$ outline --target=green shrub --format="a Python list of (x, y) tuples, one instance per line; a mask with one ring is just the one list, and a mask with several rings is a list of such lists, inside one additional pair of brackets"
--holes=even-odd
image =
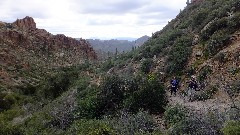
[(166, 106), (167, 102), (166, 95), (163, 84), (158, 80), (158, 76), (154, 75), (149, 75), (149, 76), (145, 78), (143, 76), (142, 79), (137, 82), (139, 88), (138, 90), (133, 92), (125, 101), (125, 105), (129, 110), (133, 112), (138, 112), (142, 107), (142, 109), (150, 111), (150, 113), (155, 113), (164, 112), (164, 107)]
[(111, 76), (109, 76), (105, 77), (99, 88), (98, 86), (90, 85), (80, 86), (78, 89), (78, 109), (75, 115), (79, 118), (91, 119), (95, 118), (99, 118), (104, 115), (107, 114), (113, 114), (119, 109), (122, 107), (122, 103), (124, 99), (124, 83), (123, 79), (115, 75)]
[(153, 118), (148, 112), (144, 111), (139, 111), (139, 112), (135, 114), (131, 114), (125, 111), (121, 111), (116, 117), (108, 119), (109, 124), (110, 124), (115, 131), (117, 131), (117, 134), (132, 135), (145, 134), (143, 135), (150, 134), (148, 135), (158, 134), (156, 133), (161, 134), (157, 125), (154, 121)]
[(223, 134), (226, 135), (239, 135), (240, 133), (240, 121), (229, 121), (227, 122), (226, 123), (226, 124), (222, 130)]
[(238, 20), (239, 16), (240, 18), (240, 13), (235, 13), (230, 19), (229, 21), (228, 19), (228, 29), (230, 34), (231, 34), (237, 30), (235, 29), (239, 29), (240, 27), (240, 22)]
[[(210, 110), (209, 109), (207, 113), (202, 113), (200, 114), (196, 112), (193, 112), (189, 110), (185, 111), (184, 111), (186, 115), (180, 115), (184, 117), (181, 117), (181, 119), (177, 119), (177, 122), (172, 124), (171, 126), (168, 131), (169, 131), (169, 134), (191, 134), (189, 135), (195, 134), (199, 135), (212, 134), (222, 134), (221, 131), (221, 129), (225, 119), (225, 114), (222, 113), (218, 110), (213, 110), (215, 111)], [(173, 113), (172, 115), (174, 115)]]
[(206, 66), (204, 67), (199, 71), (199, 75), (197, 79), (201, 82), (203, 82), (209, 75), (210, 74), (212, 73), (212, 70), (210, 66)]
[(53, 125), (51, 125), (51, 121), (53, 120), (53, 117), (50, 116), (50, 114), (43, 112), (37, 112), (39, 113), (35, 113), (32, 117), (28, 118), (22, 126), (22, 129), (24, 129), (24, 133), (27, 134), (44, 134), (42, 133), (49, 134), (53, 134), (54, 130), (49, 127), (53, 127)]
[(111, 59), (109, 59), (103, 63), (101, 67), (101, 70), (105, 71), (105, 72), (112, 68), (114, 65), (114, 64)]
[(194, 100), (202, 101), (213, 98), (214, 94), (217, 94), (215, 93), (219, 90), (218, 89), (216, 86), (212, 86), (208, 88), (200, 91), (198, 94), (194, 94), (193, 99)]
[(108, 76), (105, 78), (104, 79), (100, 87), (100, 91), (98, 95), (98, 99), (100, 103), (100, 107), (98, 111), (104, 113), (110, 113), (114, 112), (121, 107), (121, 105), (124, 99), (124, 85), (123, 87), (124, 82), (123, 79), (118, 76), (114, 75), (112, 76)]
[(153, 62), (152, 59), (145, 59), (141, 62), (140, 71), (146, 74), (150, 72)]
[(197, 26), (203, 23), (203, 22), (206, 18), (207, 15), (208, 17), (208, 10), (204, 9), (201, 9), (201, 10), (197, 12), (197, 14), (193, 16), (193, 23), (192, 21), (193, 25), (193, 26)]
[(67, 132), (67, 134), (71, 134), (86, 135), (115, 135), (116, 133), (107, 122), (100, 120), (94, 120), (96, 119), (89, 120), (81, 119), (83, 120), (79, 120), (75, 122), (74, 123), (71, 127)]
[(13, 109), (1, 112), (0, 115), (0, 133), (4, 135), (22, 135), (23, 133), (22, 129), (17, 125), (13, 125), (12, 122), (12, 121), (14, 118), (19, 116), (23, 114), (24, 113), (23, 110), (22, 110), (18, 108), (14, 109)]
[(47, 77), (45, 81), (40, 84), (40, 89), (38, 91), (38, 96), (40, 97), (44, 97), (48, 99), (54, 99), (61, 95), (63, 92), (67, 91), (70, 86), (74, 81), (75, 78), (76, 80), (76, 76), (68, 72), (62, 72), (55, 74), (48, 77)]
[(90, 84), (90, 77), (88, 76), (82, 76), (80, 77), (74, 82), (73, 87), (77, 87), (76, 88), (78, 92), (78, 93), (85, 90)]
[(84, 89), (78, 91), (78, 98), (77, 96), (78, 105), (77, 109), (75, 113), (75, 118), (84, 118), (86, 119), (99, 118), (102, 114), (99, 109), (100, 109), (100, 104), (99, 100), (97, 96), (98, 92), (96, 86), (89, 86)]
[(0, 91), (0, 111), (2, 110), (6, 110), (10, 109), (13, 105), (18, 104), (21, 100), (21, 96), (19, 94), (15, 93), (1, 93)]
[(212, 35), (210, 39), (207, 43), (205, 48), (204, 49), (204, 54), (207, 58), (209, 56), (213, 56), (218, 53), (221, 49), (227, 45), (228, 45), (229, 39), (229, 34), (224, 30), (221, 30), (217, 31)]
[(3, 121), (0, 121), (0, 133), (3, 135), (24, 135), (24, 133), (22, 129), (18, 126), (10, 124), (9, 122), (4, 122), (3, 124)]
[(168, 57), (167, 62), (166, 72), (170, 74), (178, 74), (182, 72), (190, 55), (191, 55), (191, 50), (190, 45), (191, 47), (192, 40), (190, 36), (184, 36), (175, 41), (174, 45), (171, 50)]
[(184, 120), (185, 119), (187, 115), (186, 112), (187, 114), (186, 108), (184, 108), (184, 107), (177, 104), (176, 106), (171, 106), (173, 107), (169, 106), (167, 107), (165, 112), (164, 113), (165, 118), (167, 123), (169, 127), (172, 126), (177, 123)]
[(21, 94), (26, 95), (31, 95), (31, 96), (35, 95), (38, 89), (37, 90), (38, 86), (36, 86), (29, 84), (25, 84), (27, 85), (21, 86), (16, 87), (19, 89)]

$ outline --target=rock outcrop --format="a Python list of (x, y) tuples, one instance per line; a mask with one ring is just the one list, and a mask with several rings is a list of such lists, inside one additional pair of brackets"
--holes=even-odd
[[(0, 77), (0, 82), (5, 82), (12, 83), (11, 78), (15, 80), (14, 76), (20, 71), (27, 71), (34, 68), (40, 70), (47, 69), (70, 66), (79, 64), (83, 63), (86, 59), (91, 60), (97, 59), (97, 55), (93, 49), (87, 41), (83, 39), (77, 40), (73, 38), (66, 36), (62, 34), (54, 35), (50, 33), (43, 29), (36, 28), (36, 24), (32, 17), (26, 17), (23, 19), (19, 19), (13, 23), (8, 23), (0, 22)], [(9, 67), (13, 67), (14, 70), (9, 70)]]
[(30, 29), (36, 29), (36, 23), (35, 23), (33, 18), (28, 16), (24, 17), (26, 18), (20, 19), (18, 19), (12, 24), (15, 25), (19, 28), (27, 30)]

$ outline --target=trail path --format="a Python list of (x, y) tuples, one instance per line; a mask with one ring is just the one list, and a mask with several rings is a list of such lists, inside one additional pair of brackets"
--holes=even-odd
[(174, 105), (178, 104), (186, 107), (194, 111), (199, 111), (203, 113), (208, 111), (211, 110), (218, 109), (222, 111), (223, 111), (231, 106), (231, 102), (228, 100), (224, 102), (225, 101), (221, 101), (216, 98), (214, 99), (210, 99), (203, 101), (194, 101), (190, 102), (188, 97), (185, 97), (181, 96), (179, 93), (175, 96), (170, 96), (170, 94), (168, 95), (169, 103), (170, 105)]
[[(178, 104), (183, 106), (194, 112), (198, 113), (199, 114), (203, 114), (208, 112), (211, 110), (225, 111), (231, 107), (232, 105), (232, 103), (229, 98), (228, 100), (226, 97), (223, 99), (216, 98), (212, 99), (210, 99), (203, 101), (189, 101), (189, 98), (187, 97), (182, 96), (180, 93), (177, 93), (176, 96), (171, 95), (169, 91), (167, 91), (167, 95), (169, 103), (169, 105), (173, 106)], [(161, 130), (164, 132), (166, 131), (166, 125), (164, 117), (161, 115), (156, 115), (154, 118), (154, 119), (157, 123)]]

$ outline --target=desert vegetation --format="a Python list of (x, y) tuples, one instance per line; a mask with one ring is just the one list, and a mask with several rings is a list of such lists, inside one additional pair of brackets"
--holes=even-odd
[[(236, 135), (240, 133), (240, 115), (239, 98), (240, 86), (239, 49), (236, 37), (240, 27), (239, 19), (240, 15), (240, 2), (235, 0), (209, 0), (194, 4), (189, 4), (176, 18), (172, 20), (160, 31), (153, 33), (151, 38), (143, 45), (126, 53), (113, 55), (100, 61), (90, 59), (90, 54), (82, 53), (84, 59), (69, 60), (68, 56), (63, 55), (61, 60), (55, 61), (53, 65), (49, 59), (53, 56), (53, 52), (43, 54), (44, 58), (40, 59), (40, 55), (46, 47), (41, 48), (41, 53), (35, 55), (34, 51), (25, 56), (27, 60), (36, 60), (26, 63), (1, 65), (1, 72), (4, 76), (0, 78), (0, 134), (7, 135), (49, 134), (112, 135), (121, 134), (127, 135), (140, 134), (158, 135), (164, 134), (175, 135), (182, 134), (201, 135), (210, 134)], [(194, 93), (192, 101), (183, 100), (187, 94), (187, 82), (191, 75), (195, 75), (200, 87), (198, 92)], [(169, 81), (174, 75), (180, 80), (180, 87), (176, 97), (169, 96)], [(8, 42), (0, 40), (1, 46), (7, 47)], [(16, 29), (8, 24), (6, 29)], [(196, 50), (201, 50), (199, 57)], [(155, 117), (161, 117), (160, 122)], [(173, 104), (176, 100), (180, 104)], [(3, 82), (8, 79), (9, 83)], [(1, 31), (6, 30), (0, 27)], [(68, 59), (68, 63), (63, 62)], [(89, 49), (93, 54), (93, 50)]]

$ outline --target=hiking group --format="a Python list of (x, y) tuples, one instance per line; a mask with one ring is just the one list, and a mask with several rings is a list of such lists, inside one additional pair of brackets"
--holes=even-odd
[[(195, 76), (191, 76), (191, 78), (188, 82), (187, 80), (188, 86), (187, 94), (189, 98), (189, 100), (192, 100), (193, 90), (194, 90), (196, 91), (198, 87), (197, 80), (196, 82), (196, 78)], [(175, 94), (173, 95), (176, 96), (176, 93), (179, 87), (179, 81), (174, 75), (174, 78), (170, 81), (171, 87), (171, 95)]]

